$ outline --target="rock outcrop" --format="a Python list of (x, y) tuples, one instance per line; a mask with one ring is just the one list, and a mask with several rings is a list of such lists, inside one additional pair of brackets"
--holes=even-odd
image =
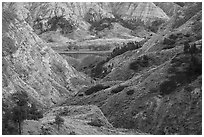
[(44, 107), (49, 107), (60, 102), (68, 96), (76, 94), (79, 89), (86, 85), (89, 85), (89, 78), (83, 74), (77, 71), (66, 62), (60, 55), (55, 52), (41, 39), (33, 31), (33, 30), (24, 19), (26, 18), (22, 13), (24, 8), (18, 7), (18, 3), (13, 4), (15, 5), (10, 4), (6, 5), (6, 3), (3, 8), (3, 32), (2, 37), (3, 43), (2, 48), (3, 46), (3, 59), (2, 57), (3, 65), (3, 69), (2, 74), (4, 78), (3, 81), (3, 97), (6, 97), (15, 92), (19, 90), (26, 91), (32, 100), (37, 103)]

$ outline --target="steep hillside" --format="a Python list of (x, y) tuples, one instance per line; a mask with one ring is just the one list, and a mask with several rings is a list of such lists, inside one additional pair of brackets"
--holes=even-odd
[[(118, 127), (134, 129), (138, 129), (145, 133), (156, 134), (202, 134), (202, 80), (202, 29), (201, 25), (202, 23), (201, 10), (197, 9), (193, 10), (192, 7), (197, 7), (198, 9), (200, 3), (187, 4), (181, 8), (179, 13), (189, 17), (184, 17), (185, 21), (180, 18), (176, 12), (168, 22), (163, 25), (159, 32), (153, 35), (139, 48), (132, 51), (128, 51), (113, 58), (101, 66), (104, 67), (110, 72), (96, 84), (90, 88), (82, 89), (77, 96), (68, 100), (65, 104), (79, 105), (94, 104), (100, 107), (102, 111), (109, 121), (114, 127)], [(190, 16), (186, 14), (188, 7), (192, 10)], [(176, 28), (175, 27), (180, 19), (183, 23), (177, 26), (180, 26)]]
[[(10, 9), (3, 9), (3, 31), (2, 38), (3, 42), (2, 49), (3, 56), (2, 60), (3, 64), (3, 68), (2, 75), (6, 78), (3, 81), (3, 94), (5, 98), (10, 94), (14, 93), (19, 90), (26, 91), (32, 99), (40, 104), (45, 107), (49, 107), (61, 101), (68, 96), (76, 94), (79, 89), (84, 85), (89, 85), (89, 78), (83, 74), (78, 72), (65, 61), (61, 56), (56, 53), (42, 40), (34, 33), (32, 29), (24, 20), (24, 18), (21, 18), (21, 14), (16, 14)], [(77, 83), (76, 79), (81, 82)]]

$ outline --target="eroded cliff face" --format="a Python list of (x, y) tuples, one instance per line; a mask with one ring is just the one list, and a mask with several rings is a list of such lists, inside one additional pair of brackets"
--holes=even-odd
[(164, 11), (153, 3), (149, 2), (141, 2), (133, 3), (129, 2), (125, 3), (121, 2), (112, 3), (98, 2), (86, 2), (88, 3), (78, 2), (61, 3), (56, 2), (48, 3), (39, 3), (36, 2), (32, 3), (21, 3), (20, 5), (24, 7), (29, 11), (29, 17), (27, 18), (30, 22), (41, 16), (42, 18), (46, 20), (46, 19), (51, 18), (55, 16), (64, 16), (65, 18), (73, 20), (75, 23), (79, 25), (79, 28), (84, 29), (88, 29), (89, 25), (89, 23), (87, 23), (85, 17), (86, 19), (87, 14), (93, 15), (92, 16), (93, 20), (97, 21), (103, 18), (115, 18), (115, 16), (121, 17), (122, 19), (127, 20), (138, 19), (145, 22), (151, 22), (157, 19), (168, 20), (169, 18)]
[(24, 11), (25, 9), (21, 7), (22, 6), (17, 3), (13, 4), (4, 4), (3, 11), (3, 30), (2, 39), (3, 43), (2, 47), (3, 51), (2, 50), (3, 56), (2, 60), (3, 68), (2, 72), (3, 78), (3, 97), (7, 98), (11, 94), (19, 90), (22, 90), (28, 93), (29, 97), (35, 102), (40, 105), (44, 107), (49, 107), (60, 102), (68, 96), (76, 94), (79, 89), (86, 85), (89, 85), (90, 81), (85, 75), (78, 72), (65, 61), (60, 55), (55, 52), (41, 39), (33, 31), (33, 30), (24, 19), (27, 17)]
[(163, 10), (158, 7), (153, 3), (149, 2), (140, 2), (136, 3), (120, 3), (114, 8), (117, 15), (119, 15), (124, 19), (130, 20), (133, 19), (140, 19), (142, 21), (146, 22), (150, 22), (154, 21), (154, 20), (159, 18), (160, 19), (168, 20), (169, 18)]

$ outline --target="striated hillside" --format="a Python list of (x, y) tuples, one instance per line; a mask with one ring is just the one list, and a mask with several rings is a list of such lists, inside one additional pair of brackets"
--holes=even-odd
[(149, 2), (142, 2), (138, 3), (118, 3), (116, 7), (114, 7), (114, 9), (117, 15), (121, 16), (124, 19), (130, 20), (133, 19), (140, 19), (140, 20), (145, 22), (150, 22), (154, 21), (154, 20), (159, 18), (161, 19), (168, 20), (169, 18), (163, 10), (158, 7), (153, 3)]
[[(14, 11), (5, 8), (3, 11), (3, 30), (2, 39), (3, 43), (2, 48), (3, 57), (2, 59), (3, 65), (3, 69), (2, 73), (3, 77), (3, 96), (6, 97), (10, 94), (14, 93), (19, 90), (26, 91), (33, 100), (34, 101), (45, 107), (49, 107), (61, 101), (68, 96), (76, 94), (79, 89), (84, 85), (89, 85), (90, 81), (88, 77), (81, 73), (77, 71), (66, 62), (60, 55), (56, 53), (41, 39), (34, 33), (32, 28), (25, 22), (21, 14), (15, 14)], [(18, 9), (14, 9), (19, 13)]]

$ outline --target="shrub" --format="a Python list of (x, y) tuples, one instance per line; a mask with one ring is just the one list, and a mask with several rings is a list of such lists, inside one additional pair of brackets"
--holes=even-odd
[(170, 39), (168, 38), (164, 38), (163, 44), (170, 45), (171, 45), (175, 44), (175, 40)]
[(121, 92), (125, 87), (128, 87), (126, 86), (120, 86), (116, 88), (111, 91), (111, 93), (115, 93), (113, 94)]
[(130, 69), (135, 70), (133, 71), (137, 71), (140, 67), (147, 67), (149, 64), (149, 59), (147, 55), (142, 55), (144, 56), (141, 56), (137, 59), (134, 61), (130, 63), (129, 68)]
[(169, 37), (169, 39), (175, 40), (179, 37), (175, 34), (171, 34)]
[(142, 44), (142, 42), (135, 42), (131, 41), (131, 42), (126, 43), (128, 44), (123, 44), (123, 46), (121, 47), (117, 47), (114, 49), (113, 50), (109, 58), (113, 58), (124, 53), (128, 51), (134, 50), (140, 48)]
[(96, 119), (92, 120), (92, 121), (87, 123), (88, 125), (100, 127), (103, 126), (103, 125), (100, 119)]
[(56, 115), (55, 120), (56, 125), (57, 123), (58, 129), (59, 130), (61, 125), (64, 123), (64, 119), (62, 118), (58, 115)]
[(130, 90), (126, 92), (127, 95), (131, 95), (134, 94), (134, 90)]
[(101, 78), (105, 77), (108, 73), (107, 74), (106, 68), (103, 67), (103, 66), (106, 62), (106, 60), (102, 60), (104, 61), (100, 61), (92, 70), (91, 68), (91, 77), (97, 78)]
[(173, 2), (182, 7), (186, 4), (184, 2)]
[(161, 49), (163, 50), (167, 49), (171, 49), (175, 47), (175, 45), (166, 45)]
[(83, 94), (78, 94), (79, 97), (83, 97), (85, 95)]
[(177, 86), (175, 81), (173, 80), (169, 80), (162, 82), (162, 84), (160, 86), (160, 95), (167, 95), (171, 93), (175, 90)]
[(76, 135), (76, 132), (74, 131), (72, 131), (68, 134), (71, 135)]
[(109, 88), (109, 86), (105, 86), (101, 84), (97, 84), (99, 85), (96, 85), (85, 91), (86, 96), (87, 95), (90, 95), (104, 89)]

